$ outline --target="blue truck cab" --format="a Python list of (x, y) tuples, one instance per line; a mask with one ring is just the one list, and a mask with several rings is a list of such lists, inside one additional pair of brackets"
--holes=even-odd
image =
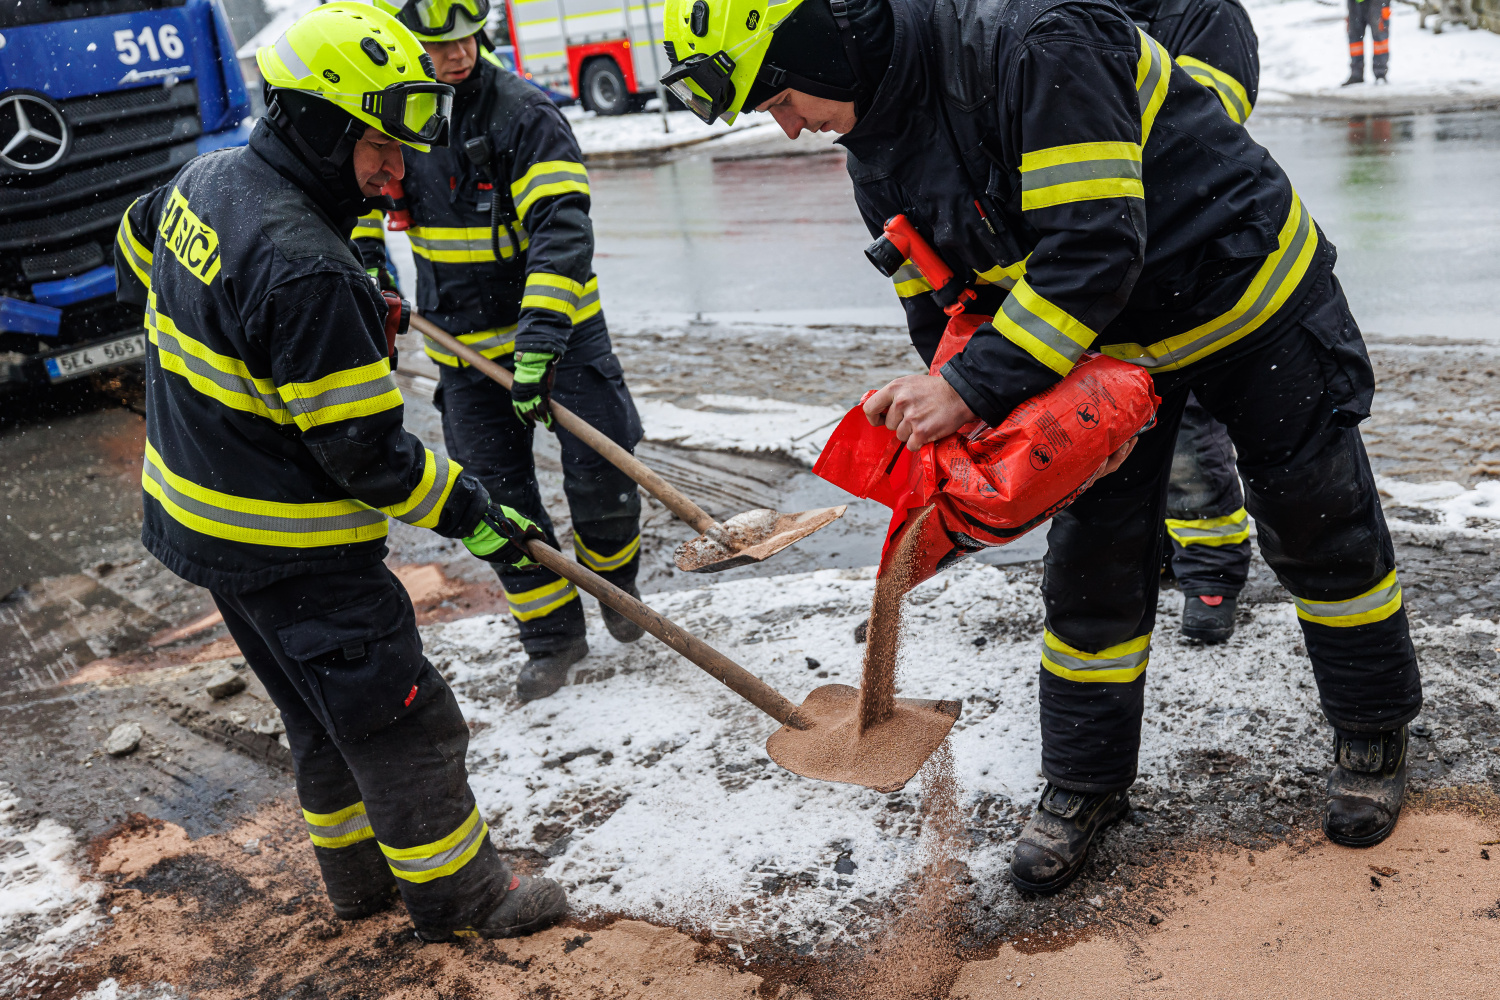
[(119, 218), (136, 197), (169, 180), (190, 158), (210, 150), (248, 141), (250, 107), (225, 15), (214, 0), (3, 0), (0, 4), (0, 395), (21, 385), (54, 383), (141, 361), (146, 346), (141, 309), (116, 302), (112, 249)]

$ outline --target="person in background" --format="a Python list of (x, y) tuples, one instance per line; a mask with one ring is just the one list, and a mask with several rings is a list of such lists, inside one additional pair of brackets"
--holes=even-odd
[[(413, 31), (434, 63), (438, 81), (455, 87), (451, 143), (410, 161), (403, 186), (417, 271), (416, 305), (420, 313), (484, 356), (513, 370), (516, 380), (508, 395), (502, 387), (429, 339), (424, 349), (441, 371), (434, 403), (441, 412), (447, 449), (497, 498), (539, 524), (550, 543), (556, 541), (536, 477), (532, 435), (537, 422), (558, 433), (577, 560), (635, 597), (640, 555), (640, 498), (633, 481), (565, 430), (554, 429), (548, 401), (552, 396), (629, 451), (642, 439), (642, 426), (609, 339), (592, 264), (594, 250), (588, 175), (570, 125), (544, 93), (501, 67), (483, 31), (489, 0), (413, 0), (403, 5), (378, 0), (377, 5)], [(560, 689), (571, 666), (588, 654), (582, 605), (576, 586), (544, 567), (495, 566), (529, 658), (517, 678), (516, 693), (523, 702), (548, 696)], [(370, 270), (388, 281), (380, 210), (362, 217), (352, 234)], [(607, 629), (618, 642), (636, 642), (643, 629), (607, 606), (600, 606)]]
[[(1166, 528), (1171, 551), (1166, 562), (1183, 596), (1181, 633), (1185, 638), (1209, 644), (1226, 642), (1234, 632), (1237, 599), (1247, 579), (1251, 552), (1248, 515), (1227, 429), (1190, 393), (1176, 442), (1168, 486)], [(1248, 14), (1238, 0), (1124, 0), (1124, 9), (1142, 30), (1158, 40), (1189, 76), (1215, 93), (1234, 122), (1243, 124), (1253, 109), (1258, 90), (1258, 41)]]
[(1350, 74), (1343, 87), (1364, 82), (1365, 33), (1368, 28), (1372, 43), (1372, 68), (1376, 84), (1387, 82), (1389, 55), (1389, 22), (1392, 8), (1383, 0), (1347, 0), (1347, 22), (1350, 63)]

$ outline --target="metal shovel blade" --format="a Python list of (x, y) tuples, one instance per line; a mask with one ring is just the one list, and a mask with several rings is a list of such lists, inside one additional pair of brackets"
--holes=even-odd
[(826, 526), (846, 512), (847, 504), (789, 514), (769, 509), (757, 509), (743, 512), (679, 546), (675, 560), (678, 568), (687, 572), (712, 573), (762, 561)]
[(783, 726), (770, 736), (765, 749), (773, 761), (794, 774), (818, 780), (858, 784), (884, 793), (902, 790), (947, 737), (962, 710), (961, 701), (896, 698), (894, 715), (861, 733), (858, 726), (859, 688), (833, 683), (812, 690), (798, 710), (799, 717), (810, 724), (806, 730)]

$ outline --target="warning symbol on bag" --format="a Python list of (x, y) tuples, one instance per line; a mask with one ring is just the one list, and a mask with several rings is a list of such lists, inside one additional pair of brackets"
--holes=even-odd
[(1083, 404), (1078, 407), (1076, 411), (1076, 415), (1080, 425), (1086, 428), (1093, 428), (1099, 425), (1099, 415), (1097, 410), (1092, 406), (1088, 404)]
[(1033, 447), (1030, 454), (1030, 463), (1033, 468), (1040, 471), (1048, 467), (1053, 459), (1053, 455), (1050, 449), (1045, 445), (1038, 445)]

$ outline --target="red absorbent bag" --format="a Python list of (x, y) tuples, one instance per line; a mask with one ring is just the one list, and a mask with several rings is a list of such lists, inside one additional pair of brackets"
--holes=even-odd
[[(1153, 422), (1158, 402), (1150, 376), (1140, 367), (1100, 355), (1087, 355), (1058, 385), (1018, 406), (998, 428), (975, 421), (954, 434), (911, 453), (886, 426), (871, 427), (860, 405), (848, 412), (817, 459), (814, 474), (857, 496), (876, 500), (894, 511), (882, 556), (882, 573), (898, 539), (919, 510), (932, 506), (932, 514), (921, 519), (920, 565), (913, 568), (912, 586), (964, 554), (1016, 540), (1074, 500), (1109, 456)], [(932, 366), (934, 374), (988, 318), (964, 315), (951, 321)]]

